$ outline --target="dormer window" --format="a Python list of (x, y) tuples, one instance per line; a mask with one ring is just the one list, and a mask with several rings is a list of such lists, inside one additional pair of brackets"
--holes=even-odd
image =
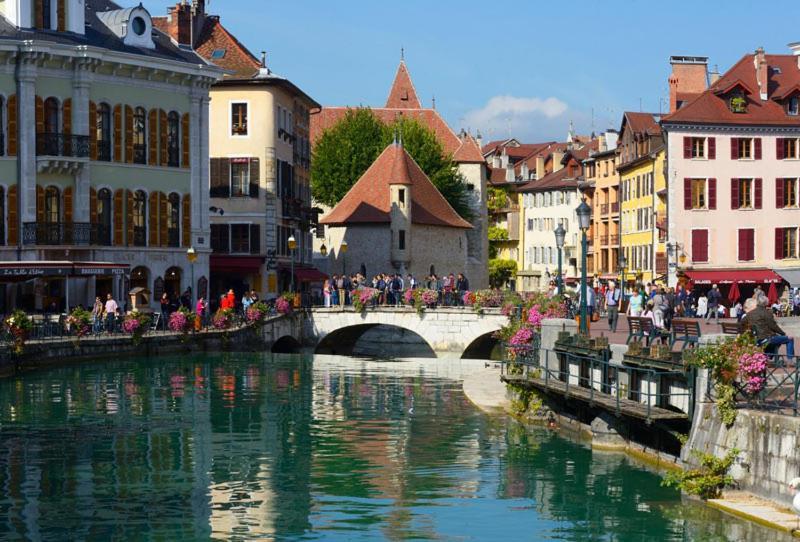
[(147, 27), (145, 20), (140, 16), (135, 16), (131, 21), (131, 28), (134, 33), (138, 36), (142, 36), (145, 32)]
[(787, 100), (787, 114), (793, 116), (797, 116), (800, 112), (800, 96), (795, 95), (791, 97)]
[(732, 113), (745, 113), (747, 108), (747, 102), (746, 97), (740, 93), (736, 93), (730, 96), (729, 103), (729, 107)]

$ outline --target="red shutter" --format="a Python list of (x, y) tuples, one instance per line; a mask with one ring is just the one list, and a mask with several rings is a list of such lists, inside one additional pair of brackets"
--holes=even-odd
[(754, 229), (748, 229), (748, 261), (752, 261), (755, 260), (755, 249), (754, 245), (755, 231)]
[(755, 259), (754, 254), (754, 229), (740, 229), (738, 232), (738, 261), (752, 261)]
[(736, 160), (738, 159), (739, 147), (739, 142), (738, 138), (731, 138), (730, 142), (731, 154), (731, 158), (732, 160)]
[(717, 180), (714, 178), (710, 178), (708, 181), (708, 209), (715, 210), (717, 205)]
[(692, 138), (684, 135), (683, 141), (684, 159), (688, 159), (692, 157)]
[(780, 209), (785, 207), (786, 205), (784, 190), (784, 178), (776, 178), (776, 208)]
[(738, 261), (747, 261), (747, 251), (746, 247), (747, 239), (747, 232), (750, 230), (743, 229), (739, 229), (738, 232), (738, 253), (737, 257)]
[(762, 139), (760, 138), (754, 138), (754, 157), (757, 161), (762, 159)]
[(739, 196), (739, 180), (736, 178), (731, 178), (731, 210), (739, 209), (740, 205)]
[(763, 180), (760, 178), (756, 178), (754, 181), (754, 209), (762, 209), (762, 203), (763, 197), (762, 199), (763, 189)]
[(692, 230), (692, 258), (693, 262), (708, 262), (708, 230)]
[(784, 228), (775, 228), (775, 259), (783, 259), (783, 248), (785, 231)]
[(691, 178), (684, 178), (684, 210), (688, 210), (692, 209), (691, 182)]
[(712, 160), (716, 158), (716, 142), (715, 137), (709, 137), (708, 140), (708, 159), (712, 159)]
[(783, 160), (785, 157), (785, 149), (784, 138), (776, 138), (776, 160)]

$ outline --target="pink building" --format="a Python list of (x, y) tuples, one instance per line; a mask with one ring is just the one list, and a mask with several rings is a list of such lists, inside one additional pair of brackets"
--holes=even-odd
[[(794, 55), (770, 55), (761, 49), (745, 56), (706, 89), (670, 101), (677, 109), (661, 120), (667, 141), (668, 227), (668, 283), (673, 285), (681, 281), (697, 284), (738, 284), (743, 294), (759, 283), (767, 292), (771, 283), (787, 282), (800, 287), (800, 254), (798, 230), (800, 226), (800, 121), (798, 103), (800, 96), (800, 47), (799, 43), (790, 45)], [(670, 81), (671, 94), (680, 94), (679, 77), (674, 65)], [(704, 58), (701, 69), (705, 72)]]

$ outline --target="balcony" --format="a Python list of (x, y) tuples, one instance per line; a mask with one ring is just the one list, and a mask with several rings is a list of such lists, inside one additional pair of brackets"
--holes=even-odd
[(147, 146), (144, 144), (133, 144), (133, 163), (146, 165), (147, 161)]
[(608, 244), (609, 236), (607, 235), (601, 235), (600, 238), (600, 245), (603, 246), (607, 246)]
[(619, 202), (614, 202), (610, 204), (611, 208), (611, 213), (619, 213), (620, 208), (619, 207)]
[(111, 246), (111, 232), (109, 228), (100, 224), (84, 223), (37, 223), (24, 223), (22, 239), (24, 245), (77, 246)]
[(609, 204), (602, 204), (601, 203), (600, 208), (601, 215), (605, 215), (608, 214), (609, 210)]
[(666, 274), (668, 269), (667, 257), (665, 253), (656, 253), (655, 270), (657, 274)]
[(147, 246), (146, 232), (146, 228), (142, 226), (133, 226), (133, 246), (143, 247)]
[(613, 234), (609, 236), (609, 243), (611, 246), (615, 246), (619, 244), (620, 239), (618, 234)]
[(36, 152), (37, 156), (50, 156), (80, 158), (88, 158), (90, 147), (89, 136), (53, 133), (38, 133), (36, 140)]
[(107, 141), (99, 140), (97, 143), (97, 161), (111, 161), (111, 142)]

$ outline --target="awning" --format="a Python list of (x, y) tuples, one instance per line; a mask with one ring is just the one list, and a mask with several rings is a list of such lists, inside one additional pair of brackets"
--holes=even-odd
[(735, 282), (742, 284), (759, 284), (782, 283), (784, 279), (773, 271), (769, 269), (727, 269), (723, 270), (689, 270), (683, 271), (687, 278), (697, 285), (722, 284), (731, 284)]
[(13, 280), (25, 280), (40, 277), (100, 276), (123, 275), (127, 274), (131, 267), (127, 264), (118, 264), (107, 262), (82, 262), (60, 261), (10, 261), (0, 262), (0, 279)]
[(800, 268), (795, 268), (793, 269), (779, 269), (775, 270), (783, 279), (793, 287), (800, 286)]
[(216, 255), (212, 254), (210, 257), (210, 271), (215, 272), (255, 273), (259, 273), (264, 262), (265, 258), (261, 256), (246, 256), (224, 255)]
[(78, 276), (107, 276), (126, 275), (130, 270), (130, 266), (126, 264), (120, 264), (97, 262), (75, 262), (73, 268), (73, 275)]
[(294, 270), (295, 278), (300, 282), (321, 282), (328, 278), (328, 276), (315, 268), (299, 268)]

